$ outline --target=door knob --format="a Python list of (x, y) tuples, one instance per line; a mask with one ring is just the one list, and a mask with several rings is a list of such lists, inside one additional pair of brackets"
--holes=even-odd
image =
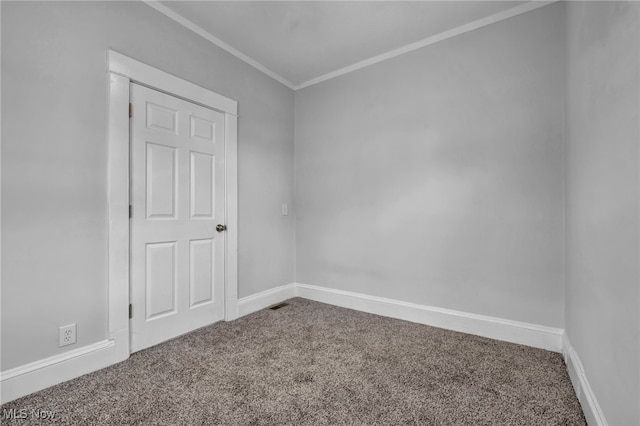
[(222, 232), (226, 230), (227, 230), (227, 226), (226, 225), (218, 224), (216, 227), (217, 232)]

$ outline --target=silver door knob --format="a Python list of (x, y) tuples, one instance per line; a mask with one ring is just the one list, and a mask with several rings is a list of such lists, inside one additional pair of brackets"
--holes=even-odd
[(216, 227), (217, 232), (222, 232), (226, 230), (227, 230), (227, 226), (226, 225), (218, 224)]

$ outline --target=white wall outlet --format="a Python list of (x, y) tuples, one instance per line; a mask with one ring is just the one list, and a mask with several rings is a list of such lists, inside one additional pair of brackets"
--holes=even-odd
[(68, 325), (59, 327), (59, 347), (70, 345), (76, 343), (76, 324), (75, 323)]
[(282, 205), (282, 214), (283, 216), (287, 216), (288, 214), (288, 204), (284, 203)]

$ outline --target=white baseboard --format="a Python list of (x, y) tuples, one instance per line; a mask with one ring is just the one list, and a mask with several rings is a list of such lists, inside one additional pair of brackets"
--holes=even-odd
[(291, 298), (295, 297), (295, 283), (292, 283), (271, 289), (249, 296), (239, 299), (238, 304), (238, 311), (240, 317), (244, 316)]
[(29, 394), (103, 368), (123, 360), (129, 355), (117, 352), (117, 340), (105, 340), (96, 343), (5, 371), (0, 374), (0, 403), (5, 403)]
[[(299, 297), (361, 311), (491, 338), (560, 352), (563, 348), (563, 330), (544, 326), (417, 304), (305, 284), (291, 283), (255, 294), (238, 300), (238, 312), (241, 317), (294, 297)], [(0, 402), (5, 403), (37, 391), (100, 369), (124, 360), (129, 357), (127, 344), (129, 336), (129, 329), (124, 329), (110, 336), (112, 340), (107, 340), (22, 366), (0, 373), (1, 396)], [(577, 375), (583, 394), (595, 402), (594, 418), (603, 420), (594, 424), (605, 425), (604, 418), (587, 383), (581, 364), (572, 349), (565, 343), (565, 358), (572, 360), (566, 363), (574, 368), (572, 379)]]
[[(129, 358), (129, 329), (126, 328), (110, 334), (109, 339), (17, 367), (0, 373), (0, 404), (5, 403), (38, 391), (109, 366)], [(238, 308), (240, 316), (246, 315), (295, 296), (295, 286), (294, 283), (269, 290), (238, 300)]]
[(563, 340), (563, 353), (568, 372), (575, 391), (582, 408), (588, 424), (592, 426), (607, 426), (608, 424), (594, 393), (588, 382), (582, 363), (577, 353), (572, 346), (566, 333)]
[(563, 329), (555, 328), (498, 318), (429, 306), (422, 305), (396, 300), (322, 287), (297, 283), (295, 287), (297, 296), (325, 303), (375, 314), (437, 327), (481, 336), (504, 341), (540, 348), (561, 353)]

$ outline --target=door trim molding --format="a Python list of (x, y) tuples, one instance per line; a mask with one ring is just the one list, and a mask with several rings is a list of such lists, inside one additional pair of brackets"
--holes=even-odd
[(129, 202), (130, 198), (129, 165), (130, 121), (128, 110), (130, 101), (129, 84), (133, 82), (221, 112), (225, 115), (226, 178), (225, 183), (225, 196), (227, 233), (225, 250), (224, 317), (227, 322), (238, 317), (237, 278), (238, 203), (237, 194), (237, 101), (229, 98), (111, 50), (107, 54), (109, 81), (108, 134), (108, 274), (108, 337), (116, 343), (117, 363), (129, 357), (130, 349), (129, 339), (116, 338), (124, 334), (129, 335), (129, 255)]
[(108, 69), (109, 73), (119, 75), (129, 79), (130, 81), (206, 107), (214, 109), (227, 114), (237, 115), (237, 101), (231, 99), (168, 73), (128, 57), (112, 50), (108, 50)]

